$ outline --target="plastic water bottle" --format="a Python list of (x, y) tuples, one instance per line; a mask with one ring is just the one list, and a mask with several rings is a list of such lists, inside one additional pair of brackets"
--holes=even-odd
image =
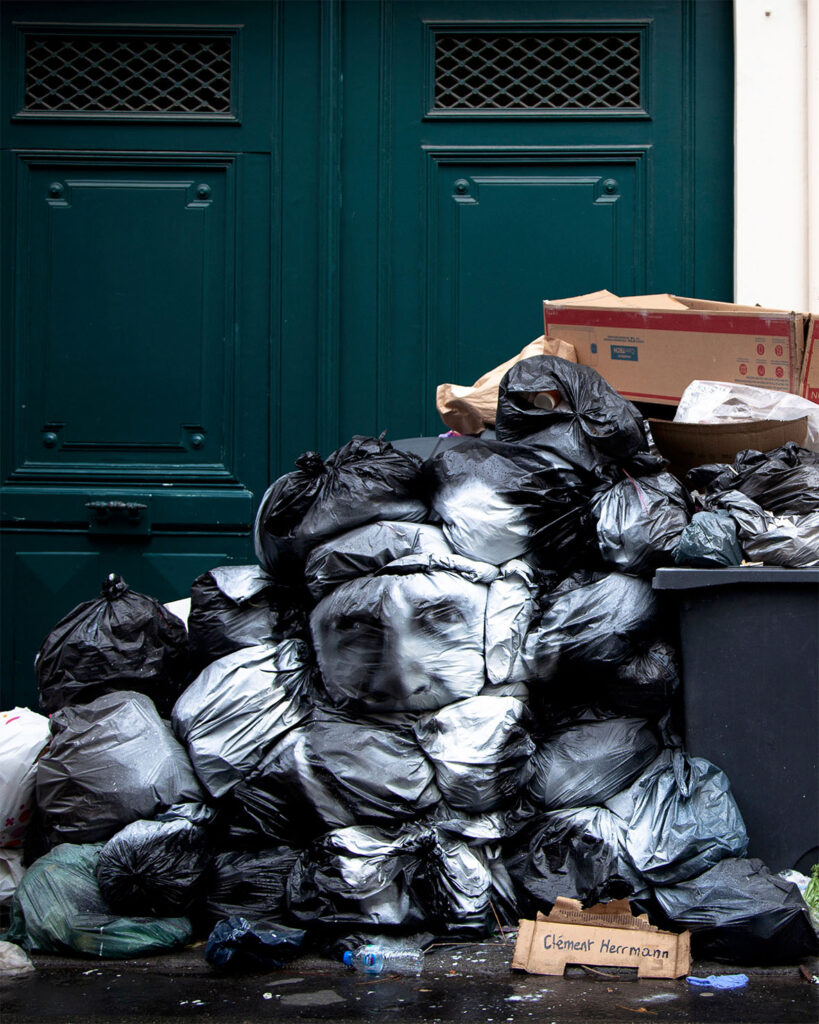
[(384, 947), (373, 944), (359, 946), (355, 951), (346, 951), (343, 956), (343, 963), (354, 968), (362, 973), (373, 975), (381, 974), (383, 970), (409, 975), (420, 975), (423, 964), (423, 952), (415, 947)]

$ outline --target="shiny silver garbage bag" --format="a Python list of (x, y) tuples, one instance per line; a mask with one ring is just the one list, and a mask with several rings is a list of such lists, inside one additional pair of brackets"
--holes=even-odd
[(536, 748), (530, 735), (531, 717), (525, 705), (514, 697), (483, 695), (460, 701), (419, 719), (414, 729), (421, 747), (434, 764), (439, 789), (450, 807), (477, 814), (491, 811), (513, 800), (532, 773), (532, 756)]
[(290, 639), (275, 645), (259, 645), (234, 652), (209, 665), (185, 691), (174, 706), (172, 720), (175, 733), (185, 743), (198, 777), (213, 797), (222, 797), (259, 764), (269, 749), (288, 731), (308, 715), (314, 668), (311, 653), (306, 642)]

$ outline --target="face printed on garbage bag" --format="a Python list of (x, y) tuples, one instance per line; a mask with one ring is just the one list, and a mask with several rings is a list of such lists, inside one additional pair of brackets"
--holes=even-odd
[(340, 705), (354, 700), (373, 710), (420, 710), (435, 709), (478, 692), (484, 684), (484, 619), (488, 587), (470, 582), (453, 573), (442, 571), (362, 578), (343, 585), (318, 604), (311, 616), (311, 628), (321, 671), (330, 697)]

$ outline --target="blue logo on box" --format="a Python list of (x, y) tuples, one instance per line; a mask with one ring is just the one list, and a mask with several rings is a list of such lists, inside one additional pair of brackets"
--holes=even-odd
[(638, 350), (637, 346), (625, 345), (611, 345), (611, 356), (612, 360), (634, 361), (638, 361)]

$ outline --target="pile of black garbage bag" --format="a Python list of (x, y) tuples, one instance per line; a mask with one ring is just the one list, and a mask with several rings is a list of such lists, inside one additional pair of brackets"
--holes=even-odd
[(33, 948), (124, 956), (210, 935), (210, 962), (282, 963), (306, 944), (336, 952), (379, 934), (478, 939), (569, 896), (588, 904), (626, 896), (664, 927), (692, 929), (696, 954), (746, 962), (786, 961), (816, 951), (816, 938), (798, 889), (745, 856), (748, 838), (727, 779), (719, 768), (682, 750), (675, 724), (680, 685), (674, 634), (650, 582), (658, 565), (731, 565), (766, 548), (764, 516), (790, 516), (809, 550), (819, 515), (819, 457), (790, 445), (771, 453), (744, 452), (733, 466), (702, 467), (688, 489), (656, 455), (641, 415), (592, 369), (542, 355), (514, 365), (501, 383), (495, 440), (467, 438), (426, 461), (381, 439), (356, 437), (326, 459), (308, 452), (263, 495), (254, 529), (258, 566), (220, 566), (193, 582), (188, 629), (163, 606), (111, 576), (100, 598), (78, 607), (55, 627), (35, 660), (43, 710), (51, 714), (52, 744), (39, 761), (28, 870), (12, 905), (12, 934)]

